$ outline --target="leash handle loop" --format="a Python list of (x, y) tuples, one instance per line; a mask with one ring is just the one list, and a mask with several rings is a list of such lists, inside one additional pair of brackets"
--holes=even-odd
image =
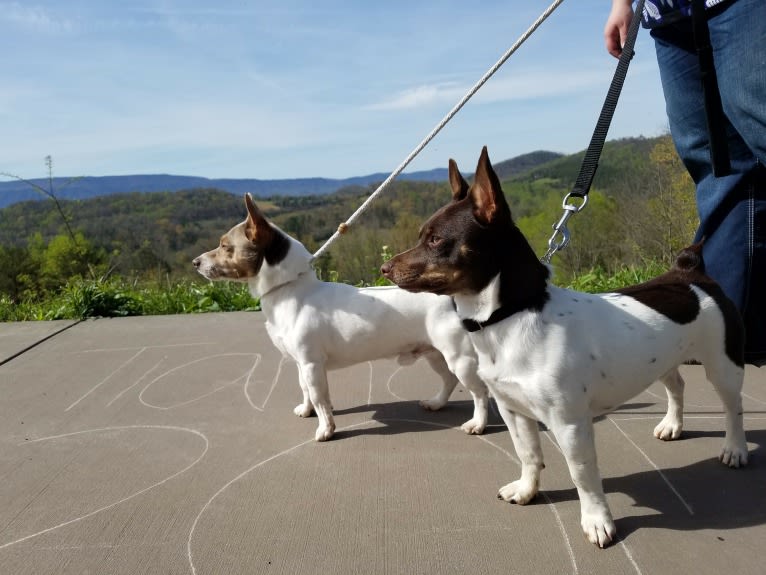
[[(565, 196), (562, 204), (562, 208), (567, 211), (570, 211), (574, 213), (577, 213), (585, 208), (587, 204), (589, 199), (587, 194), (583, 194), (579, 192), (572, 191)], [(579, 204), (575, 203), (571, 203), (571, 198), (578, 198), (582, 201)]]

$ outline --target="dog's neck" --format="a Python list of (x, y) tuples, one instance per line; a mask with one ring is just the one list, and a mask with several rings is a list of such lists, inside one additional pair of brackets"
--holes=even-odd
[(540, 311), (549, 299), (548, 287), (549, 269), (537, 259), (528, 243), (518, 232), (504, 243), (509, 249), (499, 256), (498, 270), (486, 286), (476, 293), (460, 294), (453, 295), (455, 308), (465, 327), (469, 332), (474, 332), (499, 322), (519, 312), (527, 310)]
[(265, 261), (256, 277), (249, 279), (249, 287), (252, 294), (256, 297), (263, 298), (272, 294), (281, 288), (301, 278), (308, 278), (316, 280), (316, 274), (311, 264), (313, 258), (304, 245), (288, 235), (284, 234), (290, 243), (289, 247), (283, 259), (277, 262), (270, 263)]
[(455, 308), (465, 327), (470, 331), (477, 331), (471, 328), (475, 324), (480, 326), (489, 320), (496, 311), (502, 308), (502, 303), (500, 300), (500, 274), (498, 273), (483, 290), (475, 294), (455, 294), (453, 297)]

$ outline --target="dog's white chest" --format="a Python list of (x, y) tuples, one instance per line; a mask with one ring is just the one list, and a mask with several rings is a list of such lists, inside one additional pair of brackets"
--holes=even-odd
[(545, 420), (546, 407), (544, 385), (544, 378), (541, 379), (542, 386), (536, 385), (536, 378), (542, 371), (534, 369), (540, 359), (535, 351), (513, 344), (515, 330), (505, 331), (501, 329), (485, 329), (470, 335), (477, 354), (479, 367), (478, 374), (487, 384), (496, 400), (509, 410), (540, 420)]
[(282, 336), (282, 334), (277, 325), (269, 321), (267, 321), (265, 325), (269, 336), (272, 342), (277, 349), (284, 355), (290, 355), (289, 351)]

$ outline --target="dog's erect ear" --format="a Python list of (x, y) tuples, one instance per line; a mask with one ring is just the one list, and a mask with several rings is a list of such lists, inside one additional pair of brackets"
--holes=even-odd
[(468, 184), (460, 173), (456, 161), (450, 158), (449, 163), (449, 181), (452, 191), (453, 201), (458, 201), (465, 198), (469, 189), (469, 185)]
[(474, 183), (470, 190), (471, 199), (474, 210), (474, 215), (478, 221), (485, 225), (492, 223), (501, 212), (509, 210), (501, 188), (499, 180), (491, 165), (486, 145), (482, 150), (475, 174)]
[(271, 233), (271, 227), (265, 217), (256, 205), (249, 193), (245, 194), (245, 202), (248, 214), (245, 226), (245, 234), (248, 240), (254, 241), (257, 239), (262, 240), (264, 236)]

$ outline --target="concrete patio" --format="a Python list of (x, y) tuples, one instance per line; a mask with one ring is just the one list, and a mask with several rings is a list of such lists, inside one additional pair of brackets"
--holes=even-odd
[(282, 361), (268, 338), (260, 312), (37, 323), (0, 324), (0, 460), (0, 573), (5, 574), (393, 574), (718, 574), (760, 575), (766, 571), (766, 369), (747, 368), (744, 400), (751, 464), (734, 471), (716, 461), (724, 431), (720, 404), (698, 365), (681, 368), (687, 380), (686, 422), (682, 440), (664, 443), (651, 436), (665, 409), (664, 390), (657, 384), (596, 425), (600, 467), (621, 539), (605, 551), (595, 548), (580, 534), (578, 501), (563, 459), (550, 435), (545, 435), (546, 468), (540, 497), (528, 507), (513, 506), (496, 499), (497, 489), (517, 476), (518, 468), (510, 438), (495, 412), (485, 436), (466, 436), (458, 427), (473, 411), (468, 393), (458, 387), (446, 409), (433, 413), (422, 410), (416, 401), (434, 394), (438, 381), (423, 360), (408, 368), (386, 359), (331, 373), (330, 384), (339, 432), (330, 443), (313, 442), (316, 419), (300, 419), (291, 412), (301, 397), (294, 365)]

